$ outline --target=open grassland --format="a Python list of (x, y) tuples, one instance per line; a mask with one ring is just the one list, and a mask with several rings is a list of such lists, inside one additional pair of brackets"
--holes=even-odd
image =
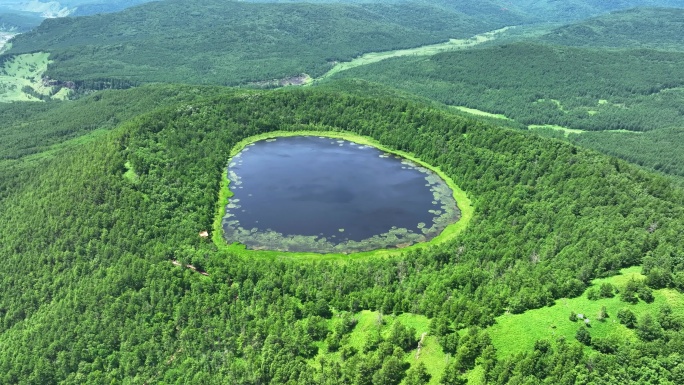
[(346, 140), (356, 143), (375, 147), (385, 152), (401, 156), (422, 166), (434, 172), (442, 178), (453, 192), (453, 196), (461, 212), (461, 216), (458, 221), (448, 226), (437, 236), (428, 242), (418, 243), (405, 248), (391, 249), (383, 249), (357, 253), (347, 254), (332, 253), (328, 254), (289, 252), (254, 250), (247, 250), (244, 245), (236, 244), (228, 245), (223, 238), (222, 220), (225, 213), (225, 205), (233, 194), (228, 187), (230, 182), (224, 172), (218, 197), (211, 237), (215, 245), (220, 249), (228, 250), (239, 255), (264, 257), (282, 260), (314, 261), (327, 260), (346, 260), (380, 256), (388, 256), (397, 255), (406, 251), (425, 247), (452, 239), (465, 229), (472, 218), (474, 209), (466, 193), (457, 186), (454, 181), (438, 168), (425, 163), (411, 154), (403, 151), (391, 149), (370, 138), (361, 136), (346, 132), (314, 131), (303, 130), (299, 131), (276, 131), (249, 137), (237, 143), (231, 150), (231, 158), (236, 155), (248, 145), (257, 141), (279, 137), (298, 136), (322, 136)]
[[(609, 283), (621, 290), (630, 279), (640, 280), (645, 277), (640, 273), (641, 267), (636, 266), (622, 270), (620, 275), (594, 280), (592, 286), (580, 297), (569, 299), (559, 299), (553, 306), (527, 311), (521, 314), (507, 314), (497, 317), (495, 324), (488, 329), (499, 357), (503, 358), (514, 354), (532, 350), (535, 342), (540, 339), (557, 340), (560, 336), (574, 342), (576, 331), (585, 325), (582, 319), (574, 322), (568, 320), (571, 312), (584, 315), (590, 319), (589, 333), (594, 338), (616, 337), (620, 339), (636, 340), (635, 331), (619, 323), (617, 316), (619, 309), (628, 308), (639, 318), (646, 313), (650, 313), (655, 317), (662, 304), (670, 304), (675, 315), (684, 316), (684, 295), (672, 289), (653, 290), (655, 300), (650, 305), (640, 300), (636, 305), (620, 301), (619, 294), (612, 298), (603, 298), (596, 300), (589, 300), (586, 293), (593, 288), (598, 289), (602, 283)], [(598, 320), (597, 315), (604, 305), (609, 316), (603, 321)]]
[(43, 85), (43, 76), (47, 70), (49, 53), (40, 52), (27, 54), (17, 55), (4, 61), (0, 70), (0, 102), (23, 101), (40, 101), (42, 97), (57, 99), (66, 99), (68, 96), (68, 90), (64, 89), (54, 92), (54, 86)]

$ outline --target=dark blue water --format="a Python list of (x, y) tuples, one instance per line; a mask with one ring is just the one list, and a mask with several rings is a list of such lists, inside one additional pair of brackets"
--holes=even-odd
[[(308, 137), (283, 137), (276, 140), (256, 142), (233, 159), (229, 167), (230, 187), (234, 194), (232, 200), (238, 207), (226, 209), (232, 220), (239, 222), (239, 228), (275, 232), (286, 236), (299, 235), (324, 237), (335, 244), (349, 240), (360, 241), (390, 231), (393, 227), (404, 228), (420, 233), (418, 226), (421, 222), (430, 226), (435, 215), (428, 211), (441, 209), (426, 179), (429, 171), (394, 156), (389, 156), (376, 148), (330, 138)], [(227, 239), (233, 241), (250, 244), (241, 239)], [(224, 228), (230, 227), (224, 219)]]

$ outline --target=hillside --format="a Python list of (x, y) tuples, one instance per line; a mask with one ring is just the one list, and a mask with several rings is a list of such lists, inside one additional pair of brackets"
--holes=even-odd
[(544, 42), (570, 46), (631, 48), (640, 48), (684, 51), (684, 43), (681, 38), (681, 33), (684, 29), (684, 9), (662, 8), (638, 8), (608, 14), (558, 28), (541, 38)]
[(46, 74), (51, 78), (96, 88), (100, 81), (123, 80), (125, 85), (143, 82), (164, 82), (230, 85), (297, 76), (305, 73), (314, 77), (322, 74), (336, 62), (348, 60), (365, 52), (411, 47), (471, 35), (500, 27), (502, 25), (427, 6), (406, 4), (396, 5), (371, 4), (363, 5), (328, 4), (261, 4), (212, 0), (171, 0), (146, 4), (113, 14), (46, 20), (38, 29), (15, 38), (9, 55), (41, 51), (50, 53), (51, 64)]
[(158, 107), (172, 105), (183, 102), (191, 102), (197, 99), (226, 92), (225, 90), (213, 87), (189, 87), (171, 86), (167, 87), (158, 86), (136, 88), (125, 94), (113, 92), (102, 92), (95, 96), (68, 103), (54, 101), (46, 103), (26, 102), (0, 103), (0, 202), (13, 191), (14, 185), (21, 185), (25, 180), (30, 179), (34, 169), (48, 160), (79, 147), (83, 143), (96, 140), (122, 122), (127, 121)]
[(61, 2), (74, 8), (74, 12), (69, 16), (84, 16), (97, 14), (118, 12), (130, 7), (149, 2), (152, 0), (65, 0)]
[(430, 57), (408, 57), (392, 59), (355, 68), (335, 74), (332, 78), (357, 78), (385, 84), (451, 105), (466, 107), (506, 116), (527, 125), (557, 125), (585, 130), (612, 130), (621, 129), (641, 131), (684, 124), (684, 112), (681, 108), (684, 88), (684, 67), (678, 64), (684, 61), (684, 54), (648, 50), (614, 51), (556, 47), (526, 43), (516, 43), (479, 49), (441, 53)]
[[(34, 17), (6, 16), (0, 4), (0, 45), (19, 32), (0, 59), (0, 384), (463, 385), (517, 384), (684, 385), (684, 76), (683, 9), (653, 7), (684, 7), (682, 0), (246, 0), (4, 0), (8, 7), (27, 7), (45, 17), (68, 11), (73, 17), (46, 20), (30, 32)], [(227, 171), (247, 158), (232, 158), (240, 151), (257, 152), (258, 140), (301, 135), (321, 136), (343, 155), (344, 138), (354, 138), (376, 160), (391, 161), (404, 171), (412, 160), (437, 174), (418, 178), (418, 188), (440, 177), (451, 187), (425, 195), (430, 214), (438, 215), (440, 194), (454, 193), (460, 219), (429, 242), (362, 252), (320, 254), (263, 250), (225, 242), (222, 225), (227, 208), (247, 210), (247, 175)], [(330, 165), (312, 184), (291, 176), (286, 183), (269, 179), (258, 191), (296, 191), (296, 204), (258, 205), (284, 221), (284, 234), (305, 223), (323, 228), (302, 210), (285, 214), (284, 206), (321, 209), (315, 200), (349, 201), (353, 195), (368, 203), (368, 194), (351, 192), (350, 184), (366, 188), (351, 161), (318, 157), (288, 169), (308, 175), (309, 166)], [(366, 216), (332, 227), (332, 239), (369, 226)], [(375, 187), (384, 202), (411, 183), (399, 176), (394, 183)], [(401, 198), (396, 204), (371, 214), (383, 219), (416, 204)], [(289, 146), (286, 152), (267, 151), (266, 167), (297, 154)], [(366, 160), (357, 167), (375, 171), (371, 179), (382, 172)]]
[(640, 134), (620, 132), (598, 132), (584, 133), (580, 135), (570, 135), (569, 140), (574, 143), (588, 148), (592, 148), (607, 154), (619, 157), (628, 161), (668, 174), (684, 177), (684, 152), (682, 148), (684, 141), (684, 128), (659, 129)]
[[(462, 374), (488, 376), (505, 371), (510, 362), (497, 358), (491, 338), (481, 329), (493, 324), (496, 316), (554, 304), (554, 299), (580, 296), (593, 278), (617, 273), (620, 268), (642, 264), (650, 285), (684, 288), (683, 264), (684, 196), (665, 181), (618, 160), (557, 141), (483, 124), (391, 96), (379, 99), (336, 92), (332, 83), (327, 90), (231, 91), (166, 106), (131, 120), (124, 120), (100, 136), (57, 149), (58, 155), (27, 164), (20, 180), (7, 187), (0, 212), (0, 253), (5, 257), (0, 282), (0, 383), (194, 382), (199, 383), (363, 383), (371, 377), (375, 383), (425, 383), (424, 371), (433, 374), (429, 381), (462, 381)], [(286, 257), (252, 258), (236, 255), (196, 235), (213, 224), (224, 166), (232, 145), (246, 137), (271, 130), (345, 130), (370, 137), (389, 147), (406, 151), (439, 168), (467, 192), (476, 209), (470, 225), (452, 242), (386, 258), (304, 263)], [(670, 382), (678, 372), (666, 363), (665, 334), (656, 334), (648, 343), (655, 348), (638, 356), (652, 359), (653, 377)], [(91, 95), (69, 106), (127, 110), (136, 90)], [(580, 368), (597, 359), (606, 361), (604, 369), (584, 376), (624, 375), (609, 352), (598, 357), (575, 355), (567, 362)], [(415, 361), (419, 332), (426, 332), (424, 357), (437, 357), (441, 367)], [(175, 260), (206, 272), (207, 276), (171, 263)], [(439, 351), (453, 352), (448, 362), (439, 359)], [(19, 109), (7, 115), (21, 125)], [(668, 337), (679, 338), (678, 330), (668, 327)], [(630, 359), (628, 367), (639, 368), (642, 363)], [(625, 378), (638, 381), (638, 373), (629, 372)], [(574, 353), (580, 343), (568, 341)]]
[(481, 2), (474, 0), (457, 1), (451, 0), (439, 0), (431, 2), (444, 6), (449, 9), (453, 9), (471, 14), (478, 14), (485, 10), (490, 14), (503, 13), (523, 15), (530, 20), (536, 22), (565, 22), (569, 20), (578, 20), (610, 12), (639, 7), (664, 7), (683, 8), (684, 4), (678, 0), (617, 0), (613, 1), (597, 0), (567, 0), (563, 1), (547, 0), (489, 0)]

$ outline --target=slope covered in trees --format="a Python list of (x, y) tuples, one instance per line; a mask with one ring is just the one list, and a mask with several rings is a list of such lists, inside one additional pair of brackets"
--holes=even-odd
[(684, 9), (670, 8), (637, 8), (608, 14), (558, 28), (542, 37), (543, 41), (556, 44), (572, 46), (631, 48), (639, 48), (673, 50), (684, 51), (684, 43), (681, 38), (681, 33), (684, 29)]
[(661, 129), (639, 134), (616, 132), (600, 132), (584, 133), (580, 135), (570, 135), (569, 140), (574, 143), (588, 148), (592, 148), (607, 154), (619, 157), (634, 163), (654, 169), (665, 173), (684, 177), (684, 152), (682, 148), (684, 144), (684, 128), (677, 128)]
[(337, 73), (332, 78), (359, 78), (385, 84), (451, 105), (464, 106), (507, 116), (525, 124), (553, 124), (585, 130), (625, 129), (639, 131), (682, 125), (684, 118), (682, 107), (684, 84), (684, 53), (646, 50), (618, 51), (557, 47), (527, 43), (517, 43), (480, 49), (442, 53), (429, 57), (407, 57), (387, 60)]
[(41, 51), (50, 52), (53, 62), (46, 73), (49, 77), (63, 81), (91, 81), (113, 79), (135, 84), (139, 82), (177, 82), (227, 85), (295, 76), (305, 73), (315, 76), (321, 75), (337, 61), (348, 60), (365, 52), (405, 48), (467, 36), (497, 28), (503, 25), (432, 7), (412, 4), (391, 5), (375, 4), (358, 5), (336, 4), (260, 4), (239, 2), (184, 0), (170, 0), (141, 5), (114, 14), (47, 20), (37, 29), (14, 39), (11, 54)]
[[(405, 351), (418, 342), (401, 326), (362, 351), (346, 351), (346, 359), (312, 362), (324, 340), (342, 337), (350, 331), (342, 320), (328, 321), (332, 316), (367, 309), (388, 314), (410, 312), (442, 320), (434, 326), (446, 350), (457, 340), (456, 362), (445, 371), (448, 381), (458, 381), (479, 355), (490, 362), (487, 373), (506, 373), (506, 364), (495, 372), (490, 339), (475, 327), (487, 326), (507, 309), (515, 313), (553, 303), (555, 298), (580, 295), (591, 279), (636, 264), (656, 266), (666, 285), (682, 289), (684, 196), (664, 180), (617, 160), (558, 141), (485, 125), (418, 104), (389, 97), (374, 99), (321, 89), (262, 92), (234, 92), (170, 106), (122, 124), (109, 133), (36, 163), (0, 202), (0, 252), (4, 257), (0, 285), (0, 382), (69, 383), (128, 381), (138, 382), (257, 383), (363, 383), (368, 380), (396, 385), (404, 376), (420, 381), (420, 369), (404, 365)], [(198, 232), (211, 227), (220, 183), (231, 145), (248, 136), (274, 130), (304, 129), (349, 131), (369, 136), (392, 148), (408, 151), (443, 170), (469, 194), (477, 211), (469, 227), (453, 242), (385, 259), (300, 264), (283, 259), (251, 259), (235, 256), (198, 237)], [(174, 259), (210, 274), (204, 276), (171, 264)], [(654, 378), (669, 379), (671, 368), (653, 373)], [(454, 330), (472, 326), (459, 340)], [(122, 101), (132, 91), (116, 91)], [(620, 367), (605, 365), (606, 374)], [(85, 100), (97, 104), (96, 95)], [(137, 178), (123, 177), (133, 171)]]
[(471, 0), (461, 0), (457, 1), (451, 0), (421, 0), (425, 2), (440, 5), (447, 9), (455, 10), (479, 17), (509, 17), (513, 15), (525, 17), (529, 22), (566, 22), (570, 20), (577, 20), (610, 12), (637, 7), (684, 7), (680, 0), (622, 0), (616, 1), (594, 0), (567, 0), (563, 1), (547, 0), (487, 0), (483, 1)]
[(67, 103), (54, 101), (46, 103), (25, 102), (0, 104), (0, 200), (17, 185), (30, 178), (31, 170), (47, 157), (59, 156), (61, 147), (73, 147), (82, 142), (92, 140), (121, 123), (156, 108), (194, 100), (224, 92), (217, 87), (207, 87), (157, 86), (152, 88), (144, 87), (131, 90), (127, 93), (105, 92), (76, 101)]

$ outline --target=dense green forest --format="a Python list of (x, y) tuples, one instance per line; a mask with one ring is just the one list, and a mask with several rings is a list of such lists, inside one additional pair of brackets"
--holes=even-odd
[[(41, 51), (50, 52), (52, 62), (46, 75), (59, 81), (92, 82), (111, 80), (125, 81), (122, 86), (144, 82), (172, 82), (229, 85), (309, 74), (314, 77), (323, 74), (337, 61), (345, 61), (366, 52), (412, 47), (475, 34), (502, 27), (501, 23), (490, 22), (424, 5), (406, 4), (397, 5), (375, 4), (356, 5), (340, 4), (261, 4), (237, 2), (184, 0), (169, 0), (145, 4), (114, 14), (47, 20), (33, 31), (16, 37), (8, 55)], [(85, 87), (97, 88), (94, 83)]]
[[(218, 0), (67, 0), (52, 5), (76, 10), (72, 17), (46, 20), (38, 28), (34, 17), (0, 14), (0, 30), (8, 26), (21, 33), (0, 63), (12, 63), (13, 55), (49, 51), (48, 79), (23, 67), (39, 67), (25, 57), (21, 69), (4, 75), (72, 88), (70, 101), (0, 103), (0, 384), (328, 384), (333, 385), (636, 384), (684, 384), (684, 65), (681, 9), (629, 7), (682, 7), (681, 0), (462, 0), (312, 0), (305, 3), (287, 0), (222, 1)], [(437, 167), (467, 194), (475, 213), (459, 235), (421, 248), (382, 250), (374, 256), (259, 254), (224, 244), (212, 231), (226, 201), (226, 167), (233, 145), (254, 135), (300, 130), (345, 132), (366, 137)], [(335, 64), (368, 52), (420, 46), (513, 25), (522, 25), (485, 44), (444, 53), (394, 58), (343, 70), (308, 87), (256, 90), (279, 84), (272, 79), (323, 74)], [(554, 22), (580, 21), (557, 29)]]
[(543, 37), (542, 40), (549, 43), (572, 46), (631, 48), (674, 50), (684, 51), (684, 43), (681, 38), (681, 32), (684, 28), (684, 9), (668, 8), (637, 8), (600, 16), (558, 28)]
[(0, 199), (12, 190), (13, 186), (30, 177), (30, 169), (44, 159), (58, 155), (63, 146), (73, 146), (92, 139), (123, 122), (161, 106), (177, 104), (183, 101), (187, 102), (226, 91), (213, 87), (158, 86), (153, 88), (143, 87), (131, 90), (127, 93), (103, 92), (91, 97), (68, 103), (55, 101), (46, 103), (24, 102), (0, 104)]
[[(648, 135), (638, 136), (619, 132), (572, 135), (572, 142), (672, 175), (682, 176), (680, 153), (684, 144), (676, 133), (684, 124), (684, 102), (681, 85), (682, 54), (652, 50), (679, 50), (682, 9), (640, 8), (606, 15), (560, 28), (542, 37), (541, 41), (559, 44), (595, 46), (582, 49), (534, 44), (528, 42), (505, 44), (490, 42), (486, 48), (440, 54), (430, 57), (397, 58), (337, 73), (333, 78), (360, 79), (391, 85), (408, 93), (413, 93), (450, 105), (463, 106), (505, 116), (513, 120), (499, 120), (499, 124), (511, 126), (530, 125), (554, 125), (575, 129), (594, 131), (614, 130), (659, 131)], [(627, 47), (627, 50), (604, 50), (598, 46)], [(535, 37), (527, 38), (523, 35), (508, 38), (540, 41)], [(591, 38), (583, 34), (591, 28)]]
[(480, 0), (419, 0), (420, 2), (438, 5), (450, 10), (456, 10), (474, 16), (482, 18), (490, 18), (523, 17), (529, 22), (567, 22), (619, 10), (645, 6), (656, 7), (683, 7), (680, 0), (622, 0), (616, 1), (594, 0), (566, 0), (562, 1), (548, 0)]
[(684, 68), (680, 64), (684, 59), (684, 54), (649, 50), (613, 51), (550, 46), (527, 43), (517, 43), (478, 49), (441, 53), (433, 56), (396, 58), (355, 68), (335, 74), (332, 78), (359, 78), (389, 85), (451, 105), (464, 106), (507, 116), (525, 124), (552, 124), (587, 130), (609, 130), (622, 129), (640, 131), (671, 126), (681, 126), (684, 122), (683, 98)]
[(679, 128), (661, 129), (639, 134), (615, 132), (598, 132), (584, 133), (580, 135), (569, 135), (570, 142), (589, 148), (592, 148), (605, 153), (666, 173), (684, 177), (684, 152), (681, 147), (684, 142), (684, 126)]
[[(60, 150), (59, 156), (34, 160), (0, 202), (0, 252), (4, 257), (0, 296), (0, 383), (95, 383), (99, 382), (365, 384), (427, 383), (422, 369), (406, 360), (406, 352), (415, 349), (419, 337), (400, 321), (359, 350), (347, 349), (335, 359), (312, 360), (324, 348), (333, 351), (336, 340), (353, 331), (357, 312), (370, 309), (385, 314), (419, 313), (432, 319), (432, 333), (451, 357), (443, 375), (434, 380), (445, 384), (462, 383), (464, 374), (477, 364), (490, 381), (507, 382), (513, 377), (545, 379), (554, 383), (574, 377), (605, 383), (616, 377), (642, 383), (645, 361), (653, 382), (674, 383), (680, 368), (669, 354), (683, 338), (679, 327), (662, 318), (639, 321), (642, 328), (656, 331), (633, 342), (617, 340), (583, 352), (579, 341), (539, 342), (534, 351), (512, 360), (498, 356), (484, 328), (503, 312), (518, 313), (581, 294), (592, 278), (614, 274), (622, 267), (643, 264), (648, 286), (634, 286), (642, 293), (663, 287), (684, 289), (683, 239), (684, 195), (661, 178), (614, 159), (558, 141), (495, 127), (402, 99), (361, 97), (332, 90), (230, 91), (202, 100), (186, 100), (120, 124), (101, 136)], [(245, 258), (225, 252), (196, 234), (211, 227), (220, 183), (231, 145), (248, 136), (273, 130), (303, 129), (346, 130), (373, 138), (392, 148), (408, 151), (443, 170), (468, 193), (477, 211), (469, 227), (453, 242), (389, 258), (301, 264), (282, 259)], [(91, 95), (80, 101), (95, 110), (98, 104), (117, 99), (121, 110), (134, 109), (133, 90)], [(208, 276), (172, 265), (172, 259), (191, 264)], [(523, 365), (558, 368), (546, 371), (527, 370)], [(136, 178), (123, 177), (133, 169)]]

